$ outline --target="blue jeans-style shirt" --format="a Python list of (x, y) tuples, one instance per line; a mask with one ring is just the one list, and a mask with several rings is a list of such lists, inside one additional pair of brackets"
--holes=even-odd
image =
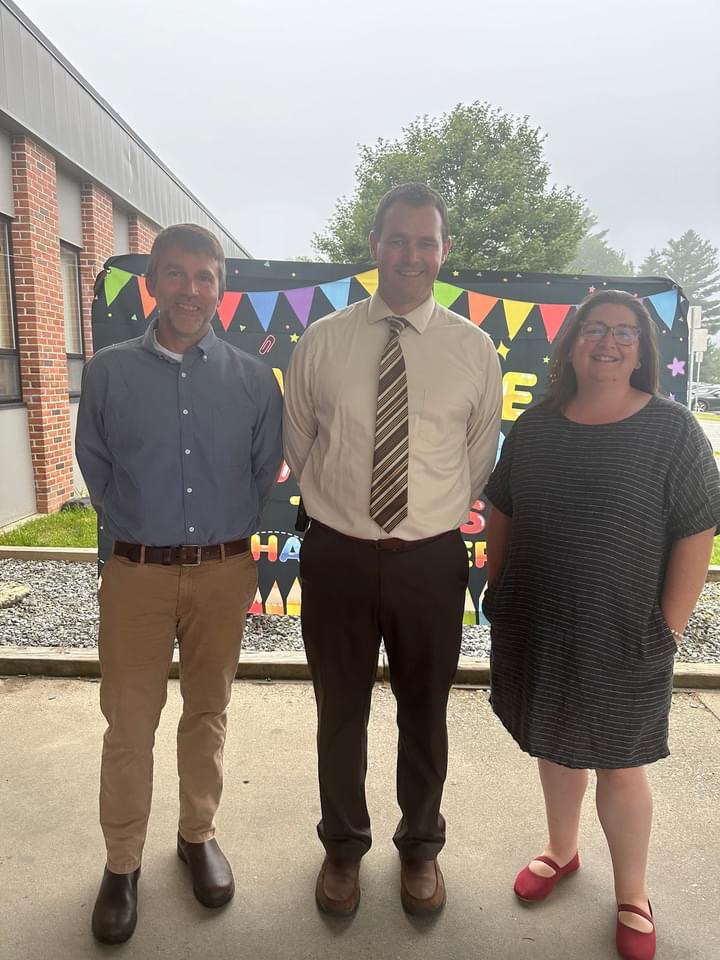
[(85, 366), (76, 430), (76, 454), (94, 506), (101, 515), (106, 532), (113, 539), (157, 546), (184, 544), (215, 544), (249, 536), (258, 529), (259, 518), (282, 463), (281, 423), (283, 398), (271, 368), (214, 335), (212, 330), (177, 363), (160, 353), (154, 346), (153, 327), (149, 326), (144, 336), (100, 350)]

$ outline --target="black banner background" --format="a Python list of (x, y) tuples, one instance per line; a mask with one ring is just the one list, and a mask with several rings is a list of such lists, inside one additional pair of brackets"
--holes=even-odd
[[(687, 391), (687, 302), (676, 284), (665, 278), (620, 278), (443, 270), (438, 279), (436, 298), (480, 325), (496, 344), (503, 371), (504, 398), (502, 432), (505, 436), (519, 413), (542, 398), (556, 327), (592, 289), (617, 288), (643, 298), (657, 325), (661, 359), (662, 393), (684, 403)], [(308, 324), (344, 305), (366, 298), (373, 289), (372, 265), (340, 265), (319, 263), (242, 260), (227, 260), (227, 295), (213, 321), (216, 334), (271, 365), (282, 388), (292, 349)], [(253, 551), (258, 561), (259, 590), (250, 612), (298, 615), (301, 601), (298, 577), (298, 559), (302, 537), (293, 530), (299, 489), (285, 467), (263, 516), (259, 533), (253, 538)], [(141, 335), (154, 317), (153, 302), (148, 297), (143, 278), (148, 256), (128, 255), (109, 259), (97, 280), (92, 315), (94, 350)], [(468, 549), (470, 585), (466, 602), (465, 623), (485, 622), (478, 605), (485, 583), (484, 502), (476, 501), (462, 530)], [(111, 546), (100, 530), (100, 563), (104, 562)]]

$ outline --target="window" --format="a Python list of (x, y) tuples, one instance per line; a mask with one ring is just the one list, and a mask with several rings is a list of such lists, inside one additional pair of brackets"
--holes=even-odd
[(12, 274), (9, 237), (9, 223), (0, 217), (0, 402), (16, 401), (21, 399), (19, 365), (13, 304)]
[(79, 256), (76, 249), (61, 243), (60, 248), (64, 311), (65, 344), (67, 357), (69, 390), (70, 396), (79, 396), (82, 372), (84, 362), (81, 306), (79, 280)]

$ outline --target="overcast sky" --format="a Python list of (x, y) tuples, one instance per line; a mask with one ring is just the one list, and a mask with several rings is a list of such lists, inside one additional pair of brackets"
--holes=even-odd
[(715, 0), (590, 0), (449, 0), (433, 6), (420, 0), (133, 0), (16, 0), (22, 9), (164, 162), (256, 257), (280, 259), (312, 254), (312, 233), (323, 229), (339, 196), (352, 193), (359, 145), (394, 137), (419, 114), (440, 115), (459, 103), (480, 99), (515, 115), (526, 115), (547, 134), (546, 152), (555, 182), (569, 185), (586, 199), (612, 243), (636, 260), (691, 227), (720, 247), (720, 4)]

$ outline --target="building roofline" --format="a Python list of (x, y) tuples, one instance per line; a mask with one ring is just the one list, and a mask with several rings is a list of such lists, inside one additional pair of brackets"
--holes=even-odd
[[(0, 5), (6, 7), (46, 50), (73, 78), (86, 92), (123, 130), (137, 145), (188, 198), (234, 243), (250, 257), (251, 255), (244, 246), (192, 192), (178, 178), (146, 143), (112, 107), (15, 3), (11, 0), (0, 0)], [(72, 158), (65, 157), (69, 162), (73, 163)]]

